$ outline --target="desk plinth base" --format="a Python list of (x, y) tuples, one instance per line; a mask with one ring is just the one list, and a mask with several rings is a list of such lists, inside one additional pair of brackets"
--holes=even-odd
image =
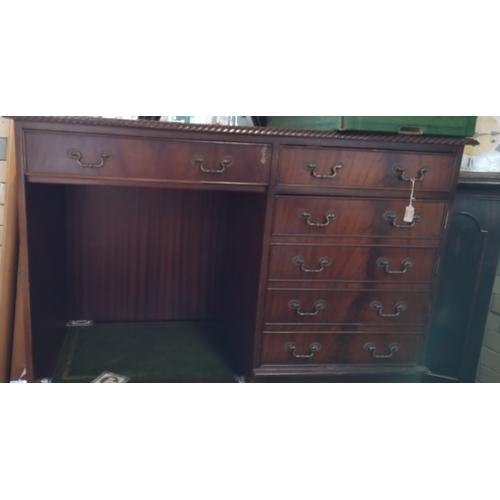
[(282, 382), (315, 383), (350, 382), (371, 383), (421, 382), (422, 377), (430, 372), (426, 367), (418, 365), (404, 365), (384, 366), (362, 365), (318, 365), (312, 366), (266, 365), (254, 370), (253, 382)]

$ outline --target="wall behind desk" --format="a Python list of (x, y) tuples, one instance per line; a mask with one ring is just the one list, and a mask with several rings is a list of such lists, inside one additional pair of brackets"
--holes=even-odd
[(486, 330), (482, 348), (477, 377), (477, 382), (490, 383), (500, 383), (500, 261), (499, 261), (496, 273), (495, 281), (486, 326)]
[[(0, 247), (3, 243), (3, 234), (4, 214), (5, 192), (6, 170), (6, 160), (7, 142), (8, 130), (9, 124), (7, 119), (0, 117)], [(0, 253), (0, 268), (2, 264), (1, 261), (1, 250)]]

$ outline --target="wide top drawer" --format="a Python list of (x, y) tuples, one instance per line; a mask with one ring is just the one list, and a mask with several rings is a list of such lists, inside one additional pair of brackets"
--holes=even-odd
[(243, 184), (268, 185), (271, 151), (270, 145), (157, 139), (149, 138), (129, 138), (106, 136), (37, 132), (28, 131), (25, 136), (26, 146), (26, 173), (54, 176), (75, 176), (85, 178), (186, 182), (201, 183)]
[(405, 152), (394, 152), (328, 148), (309, 148), (285, 146), (280, 151), (278, 184), (317, 187), (390, 189), (408, 192), (411, 187), (411, 179), (416, 179), (415, 191), (447, 191), (451, 189), (454, 169), (454, 156), (445, 154), (432, 154)]

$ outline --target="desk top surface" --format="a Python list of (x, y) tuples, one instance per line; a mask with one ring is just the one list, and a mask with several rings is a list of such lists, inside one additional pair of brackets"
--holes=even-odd
[(456, 137), (420, 135), (407, 135), (383, 133), (338, 131), (310, 130), (276, 128), (266, 127), (238, 127), (215, 125), (205, 125), (161, 122), (153, 120), (130, 120), (80, 116), (8, 116), (12, 119), (27, 122), (39, 122), (80, 125), (148, 129), (178, 131), (188, 131), (206, 133), (225, 133), (230, 135), (243, 136), (314, 138), (383, 141), (398, 143), (449, 145), (459, 145), (476, 144), (475, 139)]

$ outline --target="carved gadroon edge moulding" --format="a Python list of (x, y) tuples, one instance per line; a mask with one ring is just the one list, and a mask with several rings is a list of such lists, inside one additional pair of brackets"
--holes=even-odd
[(326, 139), (331, 138), (354, 140), (367, 140), (423, 144), (459, 145), (474, 145), (478, 143), (473, 139), (468, 138), (441, 136), (406, 135), (379, 133), (312, 130), (291, 129), (260, 127), (237, 127), (214, 125), (204, 125), (161, 122), (153, 120), (133, 120), (70, 116), (6, 116), (15, 120), (82, 125), (104, 126), (151, 129), (179, 131), (190, 131), (204, 133), (225, 133), (237, 135), (269, 136), (297, 137)]

